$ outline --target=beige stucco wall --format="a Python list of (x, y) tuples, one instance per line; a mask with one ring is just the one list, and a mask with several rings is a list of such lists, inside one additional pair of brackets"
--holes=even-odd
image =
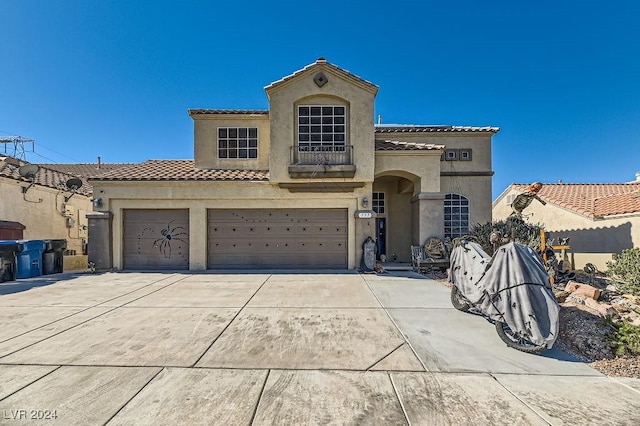
[(452, 193), (465, 196), (469, 201), (469, 223), (470, 227), (476, 224), (483, 224), (492, 221), (492, 206), (491, 202), (492, 192), (492, 176), (444, 176), (441, 178), (442, 194)]
[[(75, 194), (65, 203), (64, 198), (71, 193), (37, 185), (33, 185), (24, 195), (21, 188), (27, 186), (27, 182), (20, 182), (10, 179), (0, 178), (0, 220), (20, 222), (26, 227), (23, 234), (25, 239), (66, 239), (68, 250), (75, 250), (78, 254), (82, 253), (83, 245), (87, 237), (87, 224), (86, 213), (92, 211), (91, 198), (77, 194)], [(67, 227), (67, 216), (74, 220), (72, 227)], [(63, 204), (68, 206), (67, 211), (63, 212)]]
[(398, 134), (380, 133), (376, 135), (376, 139), (389, 140), (396, 140), (414, 143), (425, 143), (439, 145), (445, 145), (445, 149), (458, 149), (463, 148), (472, 150), (472, 161), (443, 161), (440, 167), (442, 171), (456, 171), (460, 172), (479, 171), (492, 171), (492, 139), (493, 133), (489, 132), (403, 132)]
[[(347, 107), (347, 139), (346, 143), (353, 146), (353, 156), (357, 174), (351, 180), (361, 182), (372, 182), (374, 175), (374, 100), (377, 89), (362, 84), (345, 77), (331, 68), (322, 64), (317, 64), (296, 77), (274, 88), (268, 90), (270, 105), (271, 150), (270, 163), (270, 177), (273, 182), (299, 182), (305, 180), (290, 178), (288, 171), (290, 160), (290, 149), (296, 142), (297, 106), (301, 104), (322, 104), (343, 105)], [(312, 78), (319, 72), (324, 72), (329, 81), (323, 86), (319, 88)], [(343, 178), (333, 180), (343, 181)]]
[[(472, 149), (472, 161), (440, 161), (441, 151), (429, 151), (429, 158), (422, 157), (413, 152), (396, 154), (392, 151), (382, 151), (376, 153), (376, 176), (388, 174), (382, 171), (397, 169), (412, 173), (422, 178), (415, 188), (415, 193), (453, 193), (465, 196), (469, 199), (470, 209), (470, 226), (477, 223), (485, 223), (491, 221), (492, 213), (492, 176), (491, 141), (492, 133), (410, 133), (394, 134), (377, 134), (378, 139), (400, 140), (405, 142), (426, 143), (437, 145), (444, 145), (446, 149)], [(426, 210), (425, 206), (420, 207), (416, 206), (417, 209)], [(447, 174), (455, 174), (441, 176), (441, 172)]]
[[(590, 255), (604, 254), (603, 260), (610, 259), (611, 253), (619, 253), (626, 248), (640, 247), (640, 214), (613, 217), (604, 219), (594, 219), (583, 216), (551, 203), (544, 205), (534, 200), (524, 212), (527, 222), (543, 225), (550, 234), (550, 238), (570, 237), (571, 252), (575, 253), (576, 263), (575, 267), (581, 268), (580, 263), (592, 262), (602, 270), (604, 261)], [(492, 211), (494, 220), (503, 220), (512, 213), (508, 200), (518, 195), (522, 192), (509, 187), (494, 203)]]
[(375, 177), (392, 176), (398, 176), (411, 180), (414, 184), (414, 194), (421, 192), (440, 192), (440, 156), (443, 151), (437, 150), (429, 151), (412, 151), (408, 152), (398, 151), (377, 151), (375, 154)]
[(362, 237), (357, 235), (355, 213), (360, 207), (362, 197), (366, 195), (370, 197), (371, 190), (370, 186), (354, 192), (340, 193), (292, 193), (268, 182), (108, 182), (106, 186), (94, 181), (94, 191), (103, 197), (103, 210), (113, 212), (113, 242), (114, 268), (122, 269), (123, 209), (189, 209), (190, 215), (190, 270), (205, 270), (207, 265), (207, 209), (244, 209), (303, 208), (342, 208), (348, 210), (348, 269), (356, 268), (360, 261), (359, 256)]
[[(270, 138), (269, 116), (265, 114), (201, 114), (193, 116), (194, 122), (194, 154), (196, 168), (210, 169), (267, 170), (269, 166)], [(218, 159), (217, 146), (218, 127), (256, 127), (258, 131), (258, 159)]]

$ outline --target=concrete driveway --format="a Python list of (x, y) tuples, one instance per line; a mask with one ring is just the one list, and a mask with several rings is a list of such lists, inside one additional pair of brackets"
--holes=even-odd
[(261, 273), (144, 273), (64, 274), (0, 285), (0, 424), (24, 424), (40, 420), (49, 424), (219, 424), (223, 425), (390, 424), (432, 425), (443, 424), (640, 424), (640, 379), (609, 378), (555, 349), (540, 355), (530, 355), (507, 348), (484, 318), (455, 311), (449, 301), (449, 289), (417, 274), (376, 275), (268, 271)]

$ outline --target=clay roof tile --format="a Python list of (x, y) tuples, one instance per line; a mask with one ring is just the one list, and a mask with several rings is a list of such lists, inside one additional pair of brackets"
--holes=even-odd
[(204, 181), (268, 181), (269, 177), (268, 171), (260, 170), (216, 169), (197, 169), (193, 160), (150, 160), (143, 163), (121, 168), (92, 178), (89, 180), (114, 181), (191, 181), (195, 180)]
[[(621, 214), (640, 213), (640, 183), (631, 183), (591, 184), (544, 184), (538, 195), (541, 199), (582, 215), (593, 218), (597, 218)], [(523, 192), (528, 190), (529, 184), (513, 184), (514, 188)]]

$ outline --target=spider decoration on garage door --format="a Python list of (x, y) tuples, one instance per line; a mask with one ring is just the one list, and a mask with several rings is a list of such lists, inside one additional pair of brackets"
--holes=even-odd
[(185, 228), (181, 226), (172, 227), (172, 223), (176, 220), (173, 220), (168, 223), (167, 227), (162, 229), (161, 232), (162, 237), (157, 239), (153, 243), (153, 247), (158, 247), (161, 254), (166, 258), (171, 258), (172, 250), (172, 242), (178, 241), (184, 243), (187, 247), (189, 243), (183, 239), (188, 238), (188, 234)]

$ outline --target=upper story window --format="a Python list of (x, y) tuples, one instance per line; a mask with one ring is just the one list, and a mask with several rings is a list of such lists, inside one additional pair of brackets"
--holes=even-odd
[(217, 146), (219, 159), (253, 159), (258, 158), (258, 132), (257, 128), (247, 127), (218, 127), (218, 137)]
[(319, 105), (302, 105), (298, 107), (298, 151), (343, 151), (346, 143), (346, 108), (343, 106)]
[(454, 238), (466, 235), (469, 231), (469, 199), (459, 194), (446, 194), (444, 202), (444, 237)]

